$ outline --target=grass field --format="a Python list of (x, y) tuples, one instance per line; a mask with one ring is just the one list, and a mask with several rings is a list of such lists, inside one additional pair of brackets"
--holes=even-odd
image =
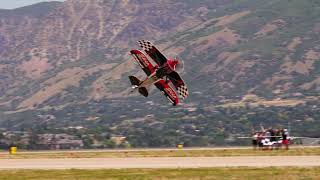
[(320, 179), (320, 167), (308, 168), (289, 168), (285, 167), (281, 168), (273, 168), (269, 167), (267, 168), (210, 168), (188, 169), (136, 169), (114, 170), (30, 170), (8, 171), (0, 171), (0, 180), (215, 180), (213, 179), (222, 180), (258, 180), (262, 179), (283, 180), (283, 179), (290, 180), (303, 179), (312, 180), (316, 180)]
[(79, 152), (72, 151), (58, 152), (60, 151), (42, 152), (36, 152), (38, 153), (30, 152), (19, 152), (15, 155), (11, 155), (5, 152), (0, 153), (0, 159), (7, 159), (46, 158), (104, 158), (127, 157), (206, 157), (241, 156), (293, 156), (320, 155), (320, 148), (293, 148), (289, 150), (272, 150), (274, 151), (266, 150), (238, 149), (198, 149), (200, 150), (192, 149), (187, 149), (165, 150), (139, 150), (105, 151), (91, 151), (85, 152), (77, 151)]

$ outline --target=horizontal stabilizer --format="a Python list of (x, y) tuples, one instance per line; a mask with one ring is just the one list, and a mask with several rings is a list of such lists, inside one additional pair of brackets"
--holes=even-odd
[(132, 85), (137, 86), (139, 86), (141, 82), (137, 77), (133, 76), (129, 76), (129, 79)]
[(148, 97), (148, 90), (144, 87), (140, 87), (138, 91), (139, 91), (139, 93), (145, 97)]

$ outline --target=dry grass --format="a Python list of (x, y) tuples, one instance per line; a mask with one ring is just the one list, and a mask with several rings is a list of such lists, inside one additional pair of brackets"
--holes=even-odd
[(308, 168), (297, 168), (291, 167), (275, 168), (270, 167), (266, 168), (208, 168), (186, 169), (140, 169), (106, 170), (78, 170), (74, 169), (70, 170), (29, 170), (7, 171), (0, 171), (0, 180), (50, 180), (65, 180), (63, 179), (72, 180), (144, 180), (155, 180), (153, 179), (162, 180), (214, 180), (212, 179), (227, 180), (231, 179), (234, 180), (256, 180), (263, 179), (282, 180), (284, 179), (289, 180), (304, 179), (313, 180), (320, 179), (320, 167)]
[(221, 46), (222, 43), (226, 43), (228, 45), (235, 45), (240, 38), (241, 37), (232, 30), (227, 27), (217, 32), (197, 39), (193, 44), (194, 45), (198, 47), (195, 51), (197, 53), (203, 52), (211, 47), (214, 47)]
[(296, 37), (296, 39), (295, 37), (289, 45), (288, 43), (287, 49), (290, 51), (295, 51), (296, 47), (300, 44), (302, 43), (301, 38), (300, 37)]
[(250, 11), (242, 11), (244, 12), (240, 12), (232, 15), (229, 15), (218, 18), (219, 21), (214, 25), (216, 26), (225, 26), (234, 22), (247, 15), (251, 13)]
[(305, 102), (304, 100), (294, 99), (277, 99), (273, 100), (260, 100), (256, 102), (245, 102), (241, 101), (232, 103), (228, 103), (218, 106), (225, 107), (244, 107), (248, 105), (255, 107), (262, 105), (265, 106), (269, 107), (272, 106), (280, 107), (285, 106), (296, 106), (300, 104), (304, 104)]
[(42, 88), (27, 99), (26, 99), (22, 102), (19, 104), (18, 108), (31, 108), (31, 109), (37, 104), (41, 104), (52, 97), (58, 94), (63, 92), (66, 89), (71, 86), (79, 86), (80, 82), (83, 78), (96, 72), (98, 72), (102, 70), (108, 70), (112, 68), (115, 64), (104, 64), (106, 65), (101, 65), (97, 66), (87, 69), (85, 69), (78, 67), (70, 69), (67, 69), (59, 73), (54, 77), (50, 79), (49, 79), (42, 84), (41, 83)]

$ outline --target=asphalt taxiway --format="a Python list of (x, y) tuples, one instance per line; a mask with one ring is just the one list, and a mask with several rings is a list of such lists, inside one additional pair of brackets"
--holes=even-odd
[(303, 167), (320, 166), (320, 156), (242, 156), (240, 157), (157, 157), (135, 158), (75, 158), (41, 159), (0, 159), (0, 169), (72, 169), (104, 169), (143, 168), (192, 168), (215, 167), (281, 167), (288, 166)]

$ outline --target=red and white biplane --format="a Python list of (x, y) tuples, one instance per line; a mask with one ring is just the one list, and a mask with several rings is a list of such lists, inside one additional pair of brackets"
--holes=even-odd
[(147, 75), (146, 79), (142, 81), (134, 76), (129, 76), (132, 85), (133, 91), (137, 89), (139, 93), (146, 97), (148, 96), (148, 88), (153, 84), (166, 96), (170, 103), (175, 106), (179, 103), (179, 99), (174, 89), (170, 85), (170, 81), (175, 88), (180, 96), (184, 99), (188, 96), (189, 93), (187, 87), (182, 79), (176, 70), (183, 65), (181, 61), (177, 58), (167, 58), (149, 41), (141, 40), (137, 42), (142, 49), (156, 64), (155, 66), (149, 61), (147, 56), (141, 51), (136, 49), (129, 51), (135, 60)]

